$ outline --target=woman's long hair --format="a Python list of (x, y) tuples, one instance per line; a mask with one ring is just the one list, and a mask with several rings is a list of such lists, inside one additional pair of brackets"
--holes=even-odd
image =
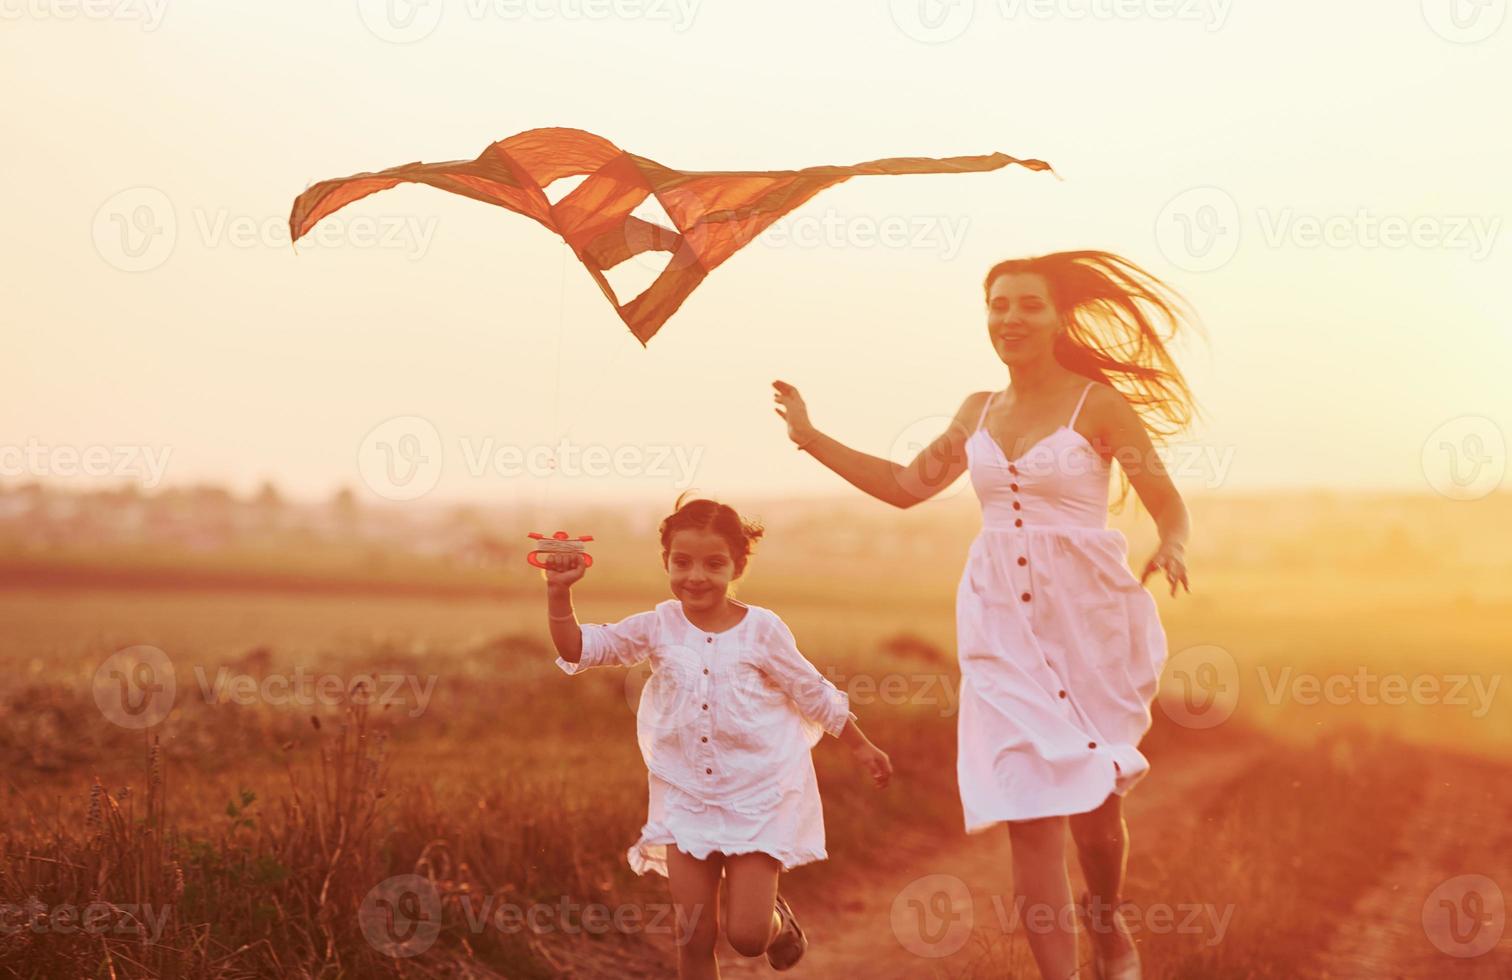
[[(984, 295), (990, 296), (992, 282), (1005, 273), (1036, 273), (1046, 278), (1052, 302), (1065, 321), (1065, 331), (1057, 336), (1052, 354), (1067, 370), (1116, 388), (1140, 416), (1157, 447), (1187, 428), (1201, 412), (1167, 347), (1186, 324), (1201, 332), (1201, 327), (1190, 306), (1172, 287), (1131, 261), (1106, 251), (1080, 250), (1003, 261), (991, 267), (984, 281)], [(1119, 512), (1130, 488), (1127, 475), (1120, 467), (1120, 493), (1112, 510)]]

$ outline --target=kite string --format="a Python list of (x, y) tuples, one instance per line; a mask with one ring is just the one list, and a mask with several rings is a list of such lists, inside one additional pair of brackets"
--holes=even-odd
[(564, 331), (567, 266), (567, 252), (563, 250), (559, 282), (558, 315), (558, 325), (556, 333), (556, 383), (554, 395), (553, 433), (560, 429), (561, 417), (562, 357), (562, 340)]
[(557, 435), (561, 421), (562, 356), (565, 315), (565, 287), (567, 271), (567, 253), (563, 251), (559, 280), (558, 313), (558, 322), (555, 334), (555, 374), (552, 421), (549, 431), (553, 434), (553, 440), (548, 449), (550, 456), (550, 473), (532, 479), (534, 510), (533, 522), (546, 534), (555, 529), (545, 529), (541, 522), (545, 517), (545, 504), (543, 499), (548, 493), (548, 481), (559, 474), (560, 461), (556, 455), (561, 436)]

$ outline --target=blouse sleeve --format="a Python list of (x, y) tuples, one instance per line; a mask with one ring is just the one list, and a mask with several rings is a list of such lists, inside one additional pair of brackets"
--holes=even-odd
[(558, 656), (555, 662), (569, 676), (589, 667), (610, 666), (634, 667), (648, 659), (654, 642), (656, 615), (654, 610), (631, 615), (612, 624), (580, 624), (582, 647), (579, 661), (573, 664)]
[(772, 625), (764, 653), (769, 675), (794, 703), (803, 717), (818, 725), (837, 738), (848, 720), (854, 717), (850, 712), (848, 695), (840, 690), (799, 652), (792, 632), (780, 618), (772, 615)]

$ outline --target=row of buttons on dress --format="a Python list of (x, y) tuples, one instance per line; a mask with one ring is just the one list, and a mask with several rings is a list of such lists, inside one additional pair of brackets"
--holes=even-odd
[[(1015, 481), (1010, 483), (1010, 488), (1016, 496), (1020, 485)], [(1020, 566), (1026, 566), (1028, 562), (1026, 556), (1021, 556), (1016, 560)], [(1021, 600), (1027, 602), (1031, 600), (1031, 593), (1026, 591), (1021, 594)], [(1021, 510), (1021, 504), (1019, 500), (1013, 499), (1012, 506), (1015, 511)], [(1009, 469), (1011, 474), (1016, 477), (1018, 473), (1015, 465), (1010, 462)], [(1014, 527), (1023, 527), (1023, 518), (1015, 518)]]
[[(1010, 483), (1010, 490), (1016, 495), (1011, 505), (1016, 512), (1022, 509), (1020, 501), (1016, 497), (1019, 490), (1019, 485), (1015, 480)], [(1020, 555), (1017, 560), (1018, 566), (1028, 566), (1028, 557)], [(1032, 597), (1030, 592), (1026, 591), (1021, 594), (1021, 601), (1030, 602)], [(1010, 474), (1016, 478), (1018, 474), (1016, 465), (1010, 463), (1009, 468)], [(1062, 699), (1068, 698), (1068, 692), (1064, 689), (1060, 689), (1057, 696)], [(1015, 518), (1014, 527), (1023, 527), (1023, 518)], [(1089, 749), (1095, 749), (1097, 745), (1096, 741), (1091, 741), (1087, 744)]]
[[(700, 736), (700, 743), (708, 743), (708, 735)], [(706, 636), (706, 643), (713, 643), (715, 639), (711, 636)], [(702, 710), (707, 711), (710, 706), (706, 703), (702, 703)], [(703, 674), (707, 676), (710, 672), (708, 668), (704, 666)], [(706, 767), (706, 774), (712, 774), (712, 768)]]

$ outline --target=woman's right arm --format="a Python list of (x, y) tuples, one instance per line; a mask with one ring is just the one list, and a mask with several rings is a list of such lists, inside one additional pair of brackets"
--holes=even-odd
[(907, 465), (857, 451), (818, 431), (809, 420), (804, 402), (796, 388), (784, 382), (774, 381), (775, 399), (780, 406), (776, 413), (787, 421), (790, 439), (848, 482), (869, 495), (897, 507), (905, 509), (937, 495), (957, 479), (966, 469), (965, 441), (987, 393), (976, 393), (967, 397), (944, 432), (929, 444)]

